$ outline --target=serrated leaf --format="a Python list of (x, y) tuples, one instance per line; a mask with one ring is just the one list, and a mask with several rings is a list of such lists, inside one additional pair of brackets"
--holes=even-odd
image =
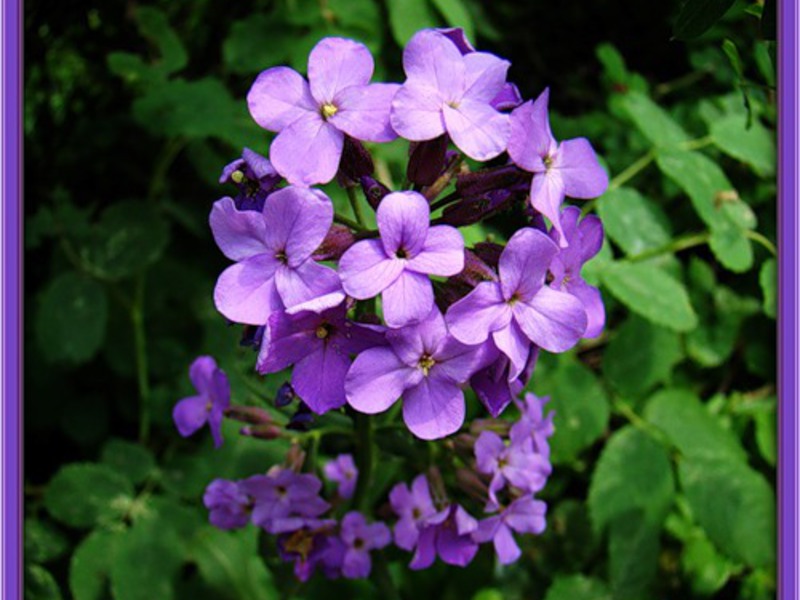
[(108, 596), (108, 585), (110, 569), (119, 543), (124, 535), (124, 531), (98, 529), (89, 534), (77, 547), (70, 561), (69, 580), (69, 586), (74, 600), (102, 600)]
[(710, 126), (710, 134), (716, 146), (726, 154), (751, 166), (756, 173), (764, 178), (774, 175), (776, 163), (776, 146), (774, 138), (758, 119), (754, 119), (748, 128), (746, 115), (730, 114), (712, 122)]
[(24, 549), (26, 562), (45, 563), (57, 559), (67, 551), (69, 544), (65, 536), (50, 523), (29, 517), (24, 524)]
[(598, 213), (602, 220), (605, 233), (628, 255), (635, 255), (647, 250), (661, 247), (670, 242), (671, 235), (669, 223), (660, 207), (631, 188), (618, 188), (603, 195), (598, 202)]
[(645, 511), (639, 509), (626, 512), (614, 518), (609, 525), (609, 573), (614, 600), (641, 600), (652, 597), (648, 589), (658, 570), (658, 556), (660, 548), (659, 537), (659, 525), (652, 523)]
[(108, 441), (104, 446), (101, 453), (101, 462), (127, 477), (134, 484), (142, 483), (155, 467), (155, 459), (151, 451), (138, 444), (115, 438)]
[(616, 519), (634, 511), (642, 511), (647, 523), (659, 528), (672, 503), (675, 491), (672, 469), (668, 455), (664, 446), (640, 430), (627, 426), (614, 434), (606, 444), (592, 476), (588, 500), (591, 518), (596, 531), (601, 532)]
[(388, 10), (390, 27), (394, 38), (398, 45), (404, 47), (414, 34), (420, 29), (435, 28), (441, 24), (433, 13), (427, 0), (387, 0), (386, 4)]
[(683, 455), (688, 458), (720, 458), (742, 462), (746, 461), (746, 453), (733, 433), (723, 427), (717, 419), (709, 413), (695, 394), (687, 390), (670, 389), (658, 392), (649, 401), (644, 412), (644, 417), (664, 432)]
[(763, 476), (743, 462), (709, 457), (695, 457), (682, 461), (679, 466), (680, 482), (696, 520), (719, 550), (728, 556), (754, 567), (774, 565), (776, 557), (776, 504), (773, 489)]
[(79, 528), (88, 528), (104, 520), (120, 517), (133, 498), (133, 487), (125, 477), (106, 466), (89, 463), (74, 463), (62, 467), (49, 483), (44, 495), (44, 505), (53, 518), (69, 526)]
[(679, 13), (675, 22), (673, 33), (676, 38), (686, 40), (698, 37), (704, 33), (716, 23), (730, 8), (734, 4), (734, 0), (686, 0)]
[(63, 597), (60, 589), (53, 575), (45, 568), (39, 565), (34, 564), (26, 565), (24, 580), (24, 596), (25, 600), (61, 600)]
[(601, 274), (603, 283), (613, 295), (630, 309), (651, 322), (679, 332), (692, 331), (697, 325), (697, 317), (691, 305), (684, 285), (662, 270), (648, 265), (617, 261), (606, 265)]
[(105, 337), (108, 312), (107, 298), (103, 287), (95, 281), (74, 272), (66, 272), (53, 279), (42, 293), (37, 311), (35, 324), (37, 337), (43, 355), (50, 360), (60, 362), (83, 363), (91, 359), (101, 346)]
[(572, 575), (565, 577), (557, 577), (555, 581), (549, 588), (544, 600), (612, 600), (612, 597), (605, 584), (600, 580), (582, 575)]
[[(556, 432), (550, 441), (553, 461), (557, 463), (569, 462), (575, 459), (581, 450), (589, 446), (600, 437), (608, 424), (609, 414), (608, 398), (596, 377), (585, 366), (571, 360), (566, 360), (561, 363), (550, 381), (544, 386), (537, 387), (537, 394), (548, 395), (552, 398), (547, 407), (555, 412), (554, 421)], [(535, 385), (541, 383), (534, 380)]]
[(655, 103), (645, 94), (635, 91), (630, 91), (621, 98), (620, 105), (642, 134), (657, 147), (671, 147), (686, 141), (690, 138), (683, 129), (666, 111)]
[(463, 29), (465, 35), (470, 42), (475, 43), (474, 32), (474, 28), (471, 16), (461, 0), (432, 0), (433, 5), (441, 14), (444, 18), (445, 22), (451, 27), (457, 27)]
[(777, 262), (773, 257), (765, 261), (762, 265), (759, 276), (759, 282), (762, 290), (763, 298), (763, 310), (766, 315), (774, 319), (777, 315), (777, 279), (778, 275)]
[(607, 380), (624, 396), (635, 398), (649, 391), (653, 386), (668, 379), (674, 366), (682, 360), (683, 354), (679, 337), (675, 332), (655, 325), (632, 314), (617, 331), (605, 351), (603, 357), (603, 372)]

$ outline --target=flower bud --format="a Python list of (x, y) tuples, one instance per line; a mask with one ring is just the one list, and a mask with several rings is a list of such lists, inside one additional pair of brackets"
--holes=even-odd
[(297, 397), (290, 383), (286, 382), (277, 391), (274, 402), (277, 408), (282, 408), (287, 406), (293, 402)]
[(371, 155), (361, 142), (348, 136), (345, 136), (341, 160), (339, 167), (338, 178), (339, 182), (342, 187), (350, 187), (360, 180), (362, 177), (371, 175), (374, 171), (374, 164)]
[(257, 438), (258, 439), (270, 440), (275, 439), (281, 436), (282, 432), (280, 428), (273, 424), (263, 424), (259, 425), (249, 425), (240, 429), (240, 435)]
[(377, 210), (377, 208), (383, 198), (390, 193), (390, 189), (375, 179), (369, 176), (365, 176), (360, 179), (363, 192), (368, 202), (372, 208)]
[(298, 443), (293, 443), (290, 447), (286, 455), (285, 461), (286, 467), (296, 472), (301, 472), (306, 457), (306, 453)]
[(486, 484), (474, 470), (463, 468), (456, 469), (456, 481), (459, 488), (472, 498), (481, 503), (485, 503), (488, 496), (488, 488)]
[(356, 238), (348, 227), (334, 223), (329, 230), (325, 238), (312, 257), (316, 261), (333, 260), (338, 260), (347, 249), (356, 242)]
[(233, 405), (227, 408), (224, 413), (226, 417), (240, 422), (254, 425), (269, 424), (274, 422), (270, 414), (262, 408), (253, 406)]
[(479, 171), (460, 174), (457, 179), (456, 189), (462, 197), (469, 197), (478, 196), (490, 191), (502, 189), (516, 191), (517, 189), (524, 190), (529, 187), (532, 176), (513, 165), (507, 165), (499, 167), (484, 169)]
[(447, 146), (447, 136), (443, 135), (431, 140), (410, 144), (410, 155), (407, 170), (407, 177), (412, 183), (423, 186), (432, 185), (437, 179), (444, 169), (445, 165)]
[(491, 217), (510, 208), (516, 199), (524, 199), (524, 193), (517, 193), (507, 190), (493, 190), (479, 196), (469, 197), (449, 206), (444, 209), (441, 222), (458, 227), (473, 224)]

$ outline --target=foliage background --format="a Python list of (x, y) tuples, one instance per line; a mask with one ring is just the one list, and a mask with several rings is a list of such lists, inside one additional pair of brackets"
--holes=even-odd
[[(376, 597), (370, 582), (314, 582), (297, 586), (269, 543), (247, 530), (228, 534), (209, 527), (199, 498), (210, 478), (250, 476), (280, 459), (285, 447), (238, 438), (232, 427), (223, 450), (214, 453), (209, 439), (180, 440), (170, 421), (171, 405), (190, 391), (185, 371), (196, 354), (212, 353), (231, 377), (237, 402), (265, 402), (283, 380), (277, 376), (255, 383), (252, 354), (238, 347), (238, 334), (212, 309), (211, 290), (225, 264), (206, 227), (210, 205), (226, 192), (216, 182), (219, 172), (246, 145), (266, 153), (268, 137), (250, 121), (243, 98), (258, 71), (283, 62), (303, 71), (308, 50), (324, 35), (350, 36), (366, 43), (377, 57), (378, 76), (402, 81), (401, 46), (418, 27), (461, 25), (478, 45), (512, 60), (510, 76), (529, 98), (550, 85), (554, 132), (559, 139), (587, 135), (614, 177), (611, 191), (586, 207), (602, 216), (609, 241), (586, 275), (601, 286), (610, 316), (606, 334), (565, 355), (542, 357), (531, 386), (550, 395), (557, 412), (553, 476), (544, 494), (550, 508), (547, 534), (526, 540), (521, 562), (499, 570), (485, 549), (464, 572), (441, 565), (419, 574), (406, 570), (407, 555), (390, 553), (392, 576), (403, 597), (497, 599), (773, 598), (775, 594), (775, 258), (775, 3), (723, 0), (678, 2), (578, 1), (539, 3), (504, 0), (320, 0), (64, 2), (25, 2), (25, 332), (25, 536), (26, 598), (119, 599)], [(403, 149), (379, 150), (378, 170), (386, 180), (399, 181)], [(511, 213), (474, 234), (502, 236), (519, 216)], [(409, 480), (395, 459), (386, 458), (387, 473)]]

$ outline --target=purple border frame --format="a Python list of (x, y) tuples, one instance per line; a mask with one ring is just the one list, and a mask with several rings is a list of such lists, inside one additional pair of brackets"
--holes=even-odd
[(2, 168), (2, 313), (3, 325), (2, 358), (2, 465), (2, 598), (22, 598), (22, 436), (21, 419), (22, 409), (21, 380), (22, 281), (21, 276), (22, 218), (22, 23), (21, 0), (3, 0), (2, 5), (2, 90), (3, 163)]
[[(796, 0), (778, 0), (779, 60), (778, 108), (780, 117), (779, 138), (779, 299), (778, 333), (779, 449), (778, 503), (779, 531), (778, 596), (782, 600), (800, 599), (800, 555), (798, 551), (798, 508), (800, 493), (798, 478), (800, 435), (798, 403), (800, 376), (800, 298), (798, 286), (800, 259), (800, 160), (800, 135), (798, 128), (800, 33), (800, 11)], [(3, 522), (0, 558), (0, 590), (3, 599), (22, 598), (22, 454), (21, 403), (22, 249), (22, 11), (21, 0), (2, 0), (2, 126), (3, 138), (2, 191), (2, 316), (3, 324), (2, 357), (2, 438), (2, 487), (0, 495)]]

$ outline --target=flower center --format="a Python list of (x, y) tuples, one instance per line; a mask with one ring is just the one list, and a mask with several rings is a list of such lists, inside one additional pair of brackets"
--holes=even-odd
[(338, 111), (338, 107), (331, 103), (326, 103), (321, 106), (320, 111), (321, 115), (323, 119), (327, 120), (334, 116)]
[(244, 173), (240, 170), (235, 170), (231, 175), (231, 179), (234, 183), (239, 184), (241, 184), (245, 177)]
[(414, 520), (418, 520), (422, 517), (422, 512), (420, 508), (416, 507), (414, 507), (412, 511), (412, 516)]
[(458, 109), (460, 105), (461, 104), (457, 101), (453, 100), (454, 101), (448, 101), (446, 104), (450, 107), (454, 109)]
[(276, 491), (280, 497), (284, 497), (287, 495), (287, 491), (286, 487), (282, 486), (277, 486)]
[(315, 332), (317, 339), (326, 339), (329, 335), (331, 331), (330, 329), (330, 325), (326, 324), (322, 324), (316, 328)]
[(543, 159), (544, 167), (548, 170), (550, 169), (554, 161), (554, 157), (551, 155), (546, 155)]
[(364, 540), (360, 538), (356, 538), (353, 543), (353, 547), (356, 549), (362, 549), (365, 545), (365, 544)]
[(402, 247), (397, 250), (395, 254), (397, 258), (403, 259), (407, 259), (408, 258), (408, 254), (405, 248)]
[(295, 553), (299, 555), (304, 562), (307, 559), (313, 548), (314, 536), (303, 530), (298, 530), (287, 539), (284, 545), (287, 552), (291, 553)]
[(427, 376), (432, 368), (436, 363), (434, 358), (428, 354), (424, 354), (420, 359), (418, 365), (422, 370), (425, 376)]
[(288, 263), (288, 258), (285, 249), (281, 249), (275, 253), (275, 258), (281, 263), (285, 265)]
[(514, 292), (507, 302), (512, 307), (521, 300), (521, 298), (519, 294), (519, 292)]

